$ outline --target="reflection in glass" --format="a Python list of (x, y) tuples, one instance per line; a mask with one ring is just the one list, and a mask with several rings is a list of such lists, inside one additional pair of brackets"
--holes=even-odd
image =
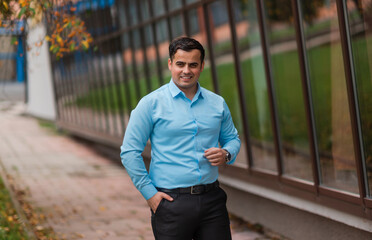
[[(219, 94), (224, 98), (230, 110), (235, 126), (238, 130), (242, 142), (242, 146), (238, 157), (234, 165), (239, 167), (246, 168), (248, 167), (247, 162), (247, 156), (245, 150), (243, 128), (239, 101), (237, 84), (231, 45), (231, 37), (227, 13), (226, 8), (225, 1), (217, 1), (209, 6), (209, 12), (212, 17), (211, 25), (215, 23), (217, 16), (227, 21), (223, 22), (219, 21), (219, 26), (212, 26), (211, 29), (212, 33), (213, 49), (215, 57), (215, 62), (217, 70), (217, 76), (220, 92)], [(209, 73), (211, 68), (206, 67), (203, 73), (203, 78), (213, 76)], [(217, 11), (220, 15), (215, 14)], [(207, 62), (205, 66), (208, 66)]]
[(158, 16), (164, 14), (165, 12), (164, 4), (164, 0), (150, 0), (148, 1), (152, 1), (153, 11), (154, 12), (154, 16)]
[(114, 100), (118, 98), (115, 89), (114, 79), (113, 62), (111, 57), (108, 53), (112, 52), (112, 46), (114, 45), (114, 41), (110, 40), (112, 41), (107, 41), (103, 42), (104, 55), (102, 57), (102, 61), (103, 61), (102, 65), (104, 84), (104, 90), (106, 94), (106, 98), (107, 106), (108, 111), (107, 112), (110, 126), (109, 131), (110, 135), (116, 136), (117, 132), (117, 127), (118, 117), (116, 113), (117, 111), (117, 106)]
[(121, 38), (122, 42), (122, 62), (123, 64), (122, 73), (124, 77), (125, 81), (125, 88), (127, 88), (130, 95), (128, 101), (128, 106), (131, 111), (137, 104), (138, 99), (138, 95), (134, 81), (132, 63), (132, 58), (133, 52), (130, 46), (129, 41), (130, 43), (129, 37), (127, 32), (123, 34)]
[(199, 24), (201, 21), (199, 19), (198, 13), (200, 12), (195, 9), (191, 9), (188, 13), (189, 19), (189, 23), (190, 33), (191, 35), (195, 34), (200, 33), (200, 28)]
[(239, 48), (241, 65), (246, 96), (246, 102), (249, 125), (250, 136), (250, 140), (253, 158), (253, 167), (266, 170), (277, 171), (277, 166), (276, 162), (275, 149), (273, 142), (273, 135), (271, 125), (271, 120), (264, 66), (260, 41), (259, 30), (257, 19), (255, 1), (244, 2), (237, 0), (234, 1), (235, 8), (240, 19), (236, 21), (236, 26)]
[(184, 33), (182, 16), (181, 15), (177, 15), (175, 16), (170, 18), (171, 25), (172, 39), (174, 39), (183, 35)]
[(141, 13), (141, 20), (144, 21), (148, 19), (149, 19), (150, 15), (149, 17), (149, 7), (148, 0), (139, 0), (139, 4)]
[(169, 82), (171, 77), (168, 68), (168, 60), (169, 56), (168, 51), (169, 44), (168, 35), (168, 31), (166, 19), (164, 19), (156, 23), (157, 38), (159, 55), (161, 68), (162, 68), (163, 76), (163, 83), (167, 83)]
[(307, 125), (302, 89), (297, 47), (293, 22), (293, 17), (291, 5), (291, 0), (265, 0), (264, 4), (266, 15), (266, 19), (268, 34), (269, 48), (272, 66), (272, 73), (278, 114), (281, 144), (281, 148), (283, 155), (283, 174), (305, 180), (312, 181), (312, 171), (307, 131)]
[[(321, 171), (321, 184), (331, 187), (354, 193), (358, 193), (358, 188), (353, 144), (345, 75), (340, 38), (336, 4), (336, 0), (324, 1), (315, 8), (316, 14), (304, 20), (303, 23), (305, 35), (313, 102), (318, 146)], [(302, 6), (302, 15), (306, 16), (306, 12), (304, 6)]]
[(168, 1), (168, 6), (170, 11), (181, 8), (182, 6), (182, 0), (165, 0)]
[[(199, 17), (204, 12), (193, 9), (193, 10), (189, 11), (187, 15), (188, 19), (186, 20), (189, 22), (190, 30), (191, 37), (197, 40), (204, 46), (205, 52), (205, 62), (208, 62), (209, 58), (210, 58), (207, 46), (207, 44), (205, 36), (205, 32), (199, 31), (199, 28), (201, 28), (198, 24), (198, 23), (202, 23), (204, 24)], [(202, 79), (201, 83), (203, 87), (211, 91), (214, 91), (214, 89), (211, 72), (210, 70), (206, 71), (203, 71)], [(209, 62), (208, 64), (208, 69), (209, 67)]]
[[(362, 134), (364, 150), (364, 154), (367, 177), (367, 194), (370, 198), (372, 195), (372, 100), (371, 96), (372, 92), (372, 71), (371, 73), (372, 65), (372, 1), (351, 1), (347, 1), (349, 24), (351, 39), (355, 73), (356, 79), (359, 104), (359, 108), (361, 119)], [(358, 6), (354, 4), (358, 2)]]
[(137, 9), (136, 2), (138, 0), (128, 0), (128, 4), (126, 6), (128, 9), (131, 24), (136, 25), (134, 24), (138, 24), (139, 21), (137, 13)]
[[(148, 71), (151, 89), (150, 91), (152, 91), (156, 89), (160, 86), (160, 80), (158, 75), (157, 66), (157, 62), (155, 46), (153, 43), (149, 43), (147, 44), (146, 45), (146, 54)], [(145, 39), (152, 39), (152, 35), (153, 35), (151, 26), (149, 25), (145, 27)]]

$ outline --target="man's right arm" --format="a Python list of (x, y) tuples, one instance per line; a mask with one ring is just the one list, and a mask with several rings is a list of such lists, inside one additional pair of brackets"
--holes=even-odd
[(158, 192), (150, 179), (141, 155), (150, 136), (153, 127), (151, 102), (144, 98), (138, 104), (136, 108), (132, 111), (128, 125), (125, 132), (123, 143), (121, 147), (121, 154), (120, 154), (122, 163), (126, 169), (135, 186), (141, 193), (146, 200), (148, 200), (154, 196)]

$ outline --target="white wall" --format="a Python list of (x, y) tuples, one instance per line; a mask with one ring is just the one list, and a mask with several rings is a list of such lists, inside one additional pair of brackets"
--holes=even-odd
[[(49, 54), (48, 43), (44, 39), (46, 32), (45, 26), (42, 24), (38, 24), (30, 29), (28, 33), (27, 44), (32, 48), (27, 53), (27, 63), (28, 85), (27, 94), (28, 92), (27, 113), (33, 116), (49, 120), (56, 120), (56, 112), (54, 100), (54, 94), (52, 82), (51, 64)], [(40, 41), (44, 41), (41, 46), (36, 46)]]

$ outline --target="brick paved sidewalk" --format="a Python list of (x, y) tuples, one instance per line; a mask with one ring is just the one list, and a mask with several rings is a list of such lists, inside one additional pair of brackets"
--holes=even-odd
[[(59, 237), (66, 239), (82, 239), (93, 240), (97, 239), (126, 240), (154, 239), (150, 224), (150, 211), (145, 201), (132, 184), (129, 177), (123, 167), (98, 154), (93, 149), (66, 136), (57, 135), (50, 130), (40, 127), (37, 120), (30, 117), (21, 116), (26, 106), (20, 103), (10, 106), (5, 102), (0, 102), (0, 161), (4, 171), (11, 176), (17, 188), (27, 191), (26, 200), (36, 209), (46, 216), (46, 227), (52, 227)], [(264, 239), (264, 237), (254, 232), (247, 231), (233, 232), (233, 240), (243, 240)]]

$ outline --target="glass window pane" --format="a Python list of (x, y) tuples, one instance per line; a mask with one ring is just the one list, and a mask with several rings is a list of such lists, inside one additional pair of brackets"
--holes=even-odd
[(129, 0), (128, 4), (125, 6), (128, 7), (128, 11), (130, 16), (130, 21), (132, 25), (138, 24), (138, 18), (137, 13), (136, 0)]
[[(214, 54), (217, 71), (217, 78), (220, 91), (220, 95), (224, 98), (230, 110), (235, 126), (239, 133), (242, 144), (239, 155), (234, 165), (239, 167), (246, 168), (248, 167), (247, 162), (247, 156), (245, 149), (243, 128), (239, 98), (237, 93), (238, 93), (237, 83), (235, 69), (232, 52), (230, 28), (228, 22), (223, 23), (218, 26), (215, 25), (211, 27)], [(216, 18), (228, 19), (227, 7), (224, 1), (217, 1), (209, 6), (209, 13), (211, 13), (212, 19), (211, 24), (214, 24), (217, 20)], [(204, 73), (210, 71), (210, 68), (205, 67)], [(217, 12), (221, 15), (213, 14), (213, 11)], [(201, 83), (203, 83), (202, 79)]]
[(367, 175), (367, 193), (370, 198), (372, 195), (372, 100), (371, 96), (372, 92), (372, 75), (371, 71), (372, 67), (372, 33), (371, 29), (372, 23), (372, 1), (358, 1), (359, 5), (355, 5), (355, 1), (351, 1), (347, 1), (349, 22), (351, 37), (352, 49), (357, 87), (358, 98), (359, 102), (359, 108), (361, 119), (362, 133), (364, 150), (365, 164)]
[(164, 2), (164, 0), (148, 0), (153, 2), (152, 3), (152, 4), (154, 15), (157, 16), (161, 15), (165, 13)]
[(257, 11), (255, 1), (244, 2), (236, 0), (234, 2), (235, 6), (239, 6), (238, 10), (241, 17), (239, 21), (236, 18), (236, 28), (237, 32), (240, 56), (245, 92), (247, 111), (249, 124), (250, 140), (253, 158), (253, 167), (273, 171), (277, 171), (276, 157), (275, 152), (275, 147), (273, 143), (273, 136), (271, 124), (271, 117), (268, 98), (268, 94), (262, 52), (258, 22), (256, 13)]
[(206, 64), (205, 69), (208, 68), (208, 70), (207, 71), (203, 71), (203, 75), (202, 86), (207, 89), (211, 91), (214, 91), (213, 80), (212, 82), (212, 77), (209, 65), (209, 60), (210, 56), (208, 50), (207, 41), (205, 32), (203, 32), (199, 31), (199, 24), (204, 24), (203, 19), (202, 21), (203, 16), (203, 12), (201, 8), (198, 12), (196, 9), (192, 9), (187, 16), (188, 18), (187, 20), (189, 25), (191, 29), (191, 37), (199, 41), (203, 46), (205, 50), (205, 60)]
[[(303, 3), (302, 7), (303, 23), (305, 35), (313, 102), (315, 122), (317, 131), (317, 138), (321, 171), (321, 184), (354, 193), (358, 193), (358, 187), (355, 163), (354, 150), (352, 137), (350, 116), (346, 86), (346, 82), (340, 38), (338, 19), (335, 0), (321, 0), (316, 8), (307, 3)], [(310, 6), (315, 13), (310, 11)]]
[(149, 19), (149, 7), (148, 0), (140, 0), (139, 7), (140, 5), (141, 15), (142, 21)]
[[(143, 53), (146, 54), (148, 70), (149, 78), (150, 76), (151, 91), (155, 90), (156, 89), (160, 86), (160, 80), (158, 75), (157, 64), (156, 50), (155, 48), (156, 46), (151, 43), (147, 43), (146, 46), (146, 51)], [(146, 25), (144, 35), (145, 33), (145, 39), (152, 39), (153, 32), (151, 26), (147, 26)]]
[(199, 13), (201, 12), (196, 9), (192, 9), (188, 12), (189, 22), (190, 34), (193, 35), (199, 33), (200, 33), (200, 24), (204, 24), (204, 22), (201, 22), (199, 19)]
[(188, 4), (198, 1), (199, 0), (186, 0), (187, 5)]
[(168, 35), (168, 31), (166, 19), (165, 19), (158, 21), (156, 24), (156, 31), (157, 37), (158, 49), (160, 57), (161, 64), (163, 75), (164, 73), (164, 83), (168, 83), (170, 80), (171, 76), (168, 67), (169, 49), (168, 51), (169, 44)]
[(265, 0), (264, 4), (266, 15), (267, 30), (269, 43), (269, 48), (272, 66), (272, 74), (274, 82), (275, 97), (278, 113), (279, 125), (283, 163), (283, 174), (309, 181), (313, 181), (307, 130), (307, 125), (300, 72), (296, 40), (293, 19), (291, 0)]
[(182, 1), (180, 0), (167, 0), (168, 2), (169, 9), (170, 11), (181, 8), (182, 6)]
[(224, 1), (217, 1), (213, 3), (210, 8), (210, 12), (212, 15), (213, 20), (213, 24), (215, 27), (229, 23), (228, 22), (228, 20), (227, 7)]
[(111, 54), (107, 54), (110, 50), (115, 44), (114, 39), (109, 40), (104, 42), (102, 48), (105, 49), (105, 53), (102, 57), (103, 61), (104, 86), (103, 90), (106, 94), (107, 110), (108, 108), (107, 114), (109, 119), (110, 125), (109, 133), (114, 136), (118, 134), (117, 130), (119, 115), (117, 114), (118, 110), (117, 101), (118, 96), (115, 90), (113, 66), (114, 66), (113, 59)]
[(139, 97), (138, 94), (139, 96), (137, 89), (134, 78), (133, 67), (133, 55), (134, 53), (130, 46), (129, 33), (127, 32), (123, 34), (122, 35), (122, 44), (123, 54), (122, 52), (123, 58), (123, 74), (126, 81), (126, 88), (128, 88), (129, 89), (130, 97), (128, 105), (130, 105), (129, 108), (133, 108), (137, 105), (137, 101)]
[(133, 31), (133, 42), (135, 47), (133, 63), (133, 75), (135, 82), (135, 84), (139, 86), (140, 92), (140, 99), (148, 93), (147, 88), (147, 86), (145, 78), (145, 74), (144, 55), (143, 50), (141, 44), (140, 31), (141, 30), (137, 29)]
[(172, 37), (173, 39), (182, 36), (184, 34), (183, 31), (183, 22), (182, 17), (181, 15), (177, 15), (175, 16), (170, 18), (171, 25)]

